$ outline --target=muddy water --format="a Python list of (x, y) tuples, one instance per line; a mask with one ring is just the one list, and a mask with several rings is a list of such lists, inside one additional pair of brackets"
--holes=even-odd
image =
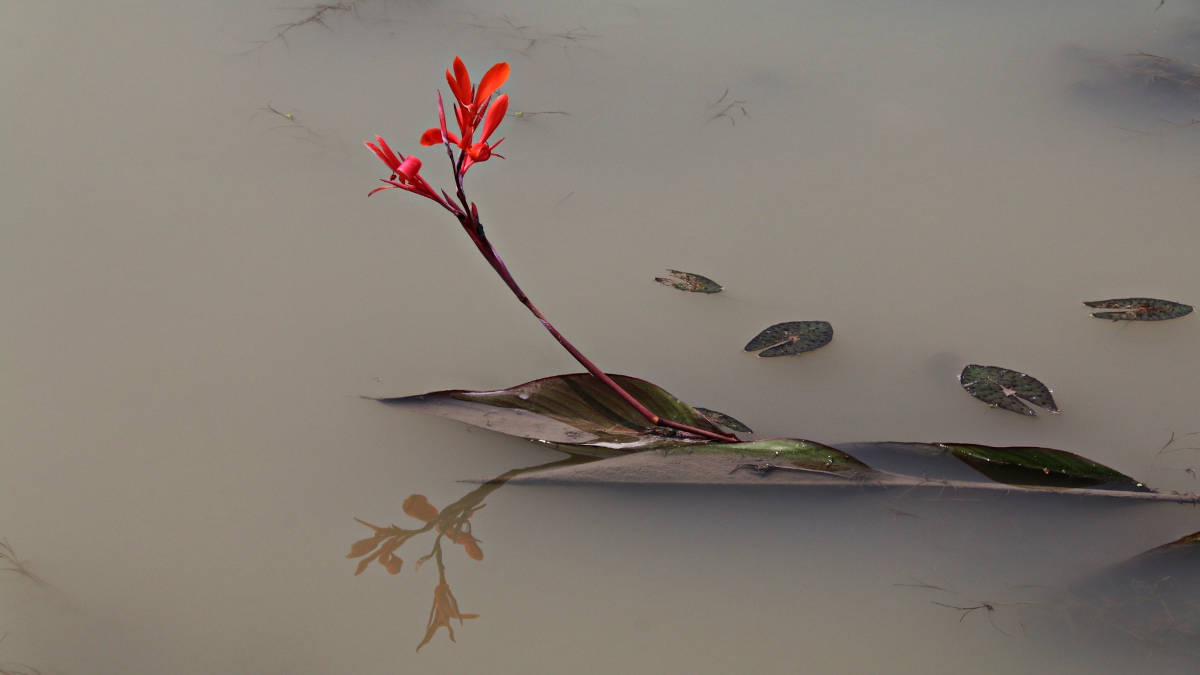
[[(681, 3), (477, 4), (377, 2), (319, 16), (328, 29), (274, 3), (7, 3), (3, 12), (3, 190), (0, 534), (43, 584), (11, 571), (0, 578), (0, 661), (50, 673), (421, 672), (1091, 672), (1124, 663), (1182, 670), (1183, 660), (1136, 639), (1103, 652), (1088, 634), (1050, 645), (1040, 638), (1047, 596), (1101, 568), (1200, 527), (1193, 508), (1165, 505), (1120, 506), (1063, 499), (744, 490), (499, 488), (470, 520), (483, 560), (446, 541), (438, 561), (429, 532), (404, 543), (397, 577), (375, 564), (357, 578), (345, 552), (372, 531), (352, 519), (417, 528), (402, 506), (416, 492), (441, 509), (477, 487), (463, 482), (562, 458), (548, 449), (375, 405), (359, 396), (502, 386), (578, 368), (504, 290), (444, 212), (398, 192), (365, 197), (384, 169), (360, 144), (380, 132), (404, 152), (433, 121), (433, 92), (455, 54), (478, 72), (498, 59), (512, 62), (512, 110), (531, 113), (505, 121), (504, 159), (473, 168), (468, 185), (498, 248), (534, 300), (601, 368), (648, 378), (690, 402), (730, 412), (765, 436), (1046, 445), (1082, 453), (1164, 489), (1194, 490), (1200, 459), (1195, 383), (1200, 382), (1196, 318), (1151, 325), (1091, 320), (1080, 300), (1146, 295), (1194, 303), (1200, 296), (1195, 198), (1200, 142), (1188, 97), (1141, 105), (1138, 86), (1095, 65), (1138, 50), (1198, 61), (1192, 34), (1200, 13), (1194, 2), (1140, 3), (764, 3), (751, 9)], [(996, 364), (1034, 374), (1053, 388), (1063, 415), (1028, 418), (988, 409), (963, 393), (953, 378), (965, 363)], [(837, 334), (829, 347), (795, 359), (756, 359), (739, 348), (763, 326), (787, 320), (830, 320)], [(728, 288), (716, 297), (677, 293), (649, 280), (668, 266), (707, 274)], [(416, 651), (442, 580), (467, 618)], [(436, 186), (449, 173), (437, 152), (421, 153)]]

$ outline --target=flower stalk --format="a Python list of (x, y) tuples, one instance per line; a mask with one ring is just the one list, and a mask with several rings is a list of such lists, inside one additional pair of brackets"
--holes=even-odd
[(457, 135), (450, 131), (441, 93), (437, 95), (439, 126), (425, 131), (420, 138), (421, 145), (444, 145), (455, 181), (455, 193), (453, 197), (444, 191), (438, 192), (419, 174), (422, 164), (418, 158), (393, 152), (381, 136), (376, 136), (376, 143), (364, 143), (391, 169), (392, 175), (382, 181), (387, 185), (372, 190), (369, 194), (389, 189), (403, 189), (431, 200), (454, 215), (472, 242), (509, 289), (571, 356), (652, 424), (720, 442), (738, 442), (737, 436), (714, 432), (660, 417), (631, 395), (585, 356), (558, 331), (522, 290), (486, 236), (477, 205), (467, 198), (464, 185), (466, 172), (474, 165), (502, 155), (493, 152), (504, 138), (489, 144), (489, 140), (503, 119), (509, 103), (507, 94), (494, 95), (509, 76), (509, 64), (497, 63), (473, 87), (466, 66), (456, 57), (452, 70), (446, 70), (446, 78), (455, 99), (452, 111), (460, 131)]

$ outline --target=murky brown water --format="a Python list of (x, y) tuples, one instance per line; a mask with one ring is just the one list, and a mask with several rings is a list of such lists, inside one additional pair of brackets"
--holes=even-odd
[[(1199, 110), (1185, 98), (1143, 106), (1126, 83), (1111, 90), (1086, 54), (1159, 53), (1198, 62), (1196, 2), (940, 3), (783, 3), (726, 7), (688, 3), (369, 3), (253, 48), (305, 12), (254, 3), (7, 3), (0, 9), (4, 88), (2, 315), (0, 534), (45, 584), (11, 572), (0, 577), (0, 668), (26, 664), (44, 673), (727, 672), (1094, 672), (1125, 663), (1171, 671), (1185, 663), (1140, 640), (1101, 655), (1087, 638), (1047, 645), (1036, 628), (1045, 592), (1200, 527), (1194, 508), (1168, 505), (1117, 506), (1057, 498), (911, 496), (759, 490), (499, 488), (470, 520), (483, 561), (446, 542), (442, 572), (462, 612), (480, 615), (439, 633), (417, 654), (440, 577), (428, 533), (401, 546), (399, 576), (376, 565), (357, 578), (345, 552), (372, 531), (352, 519), (414, 527), (402, 504), (414, 492), (443, 508), (477, 487), (460, 481), (560, 459), (556, 452), (454, 423), (404, 414), (358, 397), (454, 388), (490, 389), (578, 369), (495, 279), (452, 220), (428, 203), (393, 192), (365, 198), (385, 169), (360, 144), (380, 132), (404, 152), (434, 120), (433, 94), (455, 54), (478, 73), (498, 59), (512, 62), (512, 110), (569, 112), (508, 119), (504, 160), (473, 168), (468, 183), (498, 249), (535, 301), (601, 368), (651, 379), (686, 400), (732, 413), (764, 435), (835, 441), (905, 440), (1044, 445), (1082, 453), (1164, 489), (1197, 490), (1200, 450), (1159, 453), (1167, 438), (1197, 431), (1197, 318), (1137, 326), (1092, 320), (1079, 301), (1143, 295), (1197, 303), (1195, 186), (1200, 172)], [(1064, 414), (1027, 419), (972, 402), (953, 379), (965, 363), (997, 364), (1033, 374), (1052, 387)], [(836, 326), (832, 345), (795, 359), (755, 359), (740, 346), (771, 322), (822, 319)], [(727, 286), (720, 296), (683, 295), (650, 281), (668, 267), (706, 273)], [(439, 153), (424, 149), (427, 178), (446, 184)]]

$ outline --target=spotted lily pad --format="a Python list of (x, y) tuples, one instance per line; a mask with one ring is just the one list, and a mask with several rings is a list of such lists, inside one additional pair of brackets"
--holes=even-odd
[(722, 292), (723, 287), (711, 279), (704, 276), (672, 269), (668, 269), (669, 277), (656, 277), (655, 281), (670, 287), (685, 291), (710, 294)]
[(761, 357), (793, 355), (814, 350), (824, 346), (832, 340), (833, 330), (831, 324), (825, 321), (795, 321), (776, 324), (764, 329), (745, 346), (744, 351), (753, 351), (764, 350), (757, 354)]
[(1106, 309), (1115, 311), (1097, 312), (1093, 313), (1092, 317), (1116, 321), (1159, 321), (1177, 318), (1190, 314), (1193, 310), (1192, 306), (1171, 301), (1149, 298), (1123, 298), (1094, 301), (1086, 301), (1082, 304), (1092, 308)]
[(960, 384), (969, 394), (991, 406), (1000, 408), (1028, 416), (1036, 416), (1035, 411), (1024, 403), (1028, 402), (1056, 413), (1060, 412), (1052, 397), (1051, 392), (1043, 383), (1029, 375), (1000, 367), (972, 364), (965, 367), (959, 376)]
[(753, 433), (753, 430), (740, 421), (733, 417), (721, 412), (696, 406), (693, 406), (694, 410), (698, 412), (703, 416), (713, 423), (736, 432)]
[(942, 443), (942, 447), (950, 451), (952, 455), (994, 481), (1014, 485), (1054, 488), (1086, 488), (1143, 492), (1148, 490), (1144, 484), (1108, 467), (1071, 452), (1041, 447), (996, 447), (972, 444)]

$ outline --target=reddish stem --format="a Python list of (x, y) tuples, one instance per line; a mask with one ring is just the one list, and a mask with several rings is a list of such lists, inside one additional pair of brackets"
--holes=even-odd
[[(651, 411), (594, 364), (563, 336), (533, 304), (517, 283), (484, 234), (482, 224), (478, 221), (476, 205), (470, 204), (466, 216), (460, 216), (460, 221), (477, 248), (517, 298), (540, 322), (553, 337), (589, 372), (612, 390), (652, 424), (667, 427), (698, 436), (724, 442), (740, 442), (739, 438), (733, 435), (718, 433), (665, 419)], [(459, 196), (466, 206), (466, 199), (460, 188)]]
[[(665, 419), (652, 412), (588, 359), (563, 336), (533, 304), (516, 282), (486, 237), (476, 206), (466, 198), (464, 186), (464, 168), (465, 150), (460, 150), (456, 159), (448, 134), (443, 101), (439, 90), (437, 97), (440, 128), (442, 132), (442, 141), (450, 161), (455, 179), (456, 195), (462, 207), (455, 205), (449, 201), (441, 205), (456, 216), (477, 248), (521, 303), (526, 306), (559, 343), (589, 372), (612, 390), (652, 424), (670, 428), (697, 436), (723, 442), (740, 442), (736, 435), (718, 433)], [(462, 136), (468, 136), (465, 129)]]

